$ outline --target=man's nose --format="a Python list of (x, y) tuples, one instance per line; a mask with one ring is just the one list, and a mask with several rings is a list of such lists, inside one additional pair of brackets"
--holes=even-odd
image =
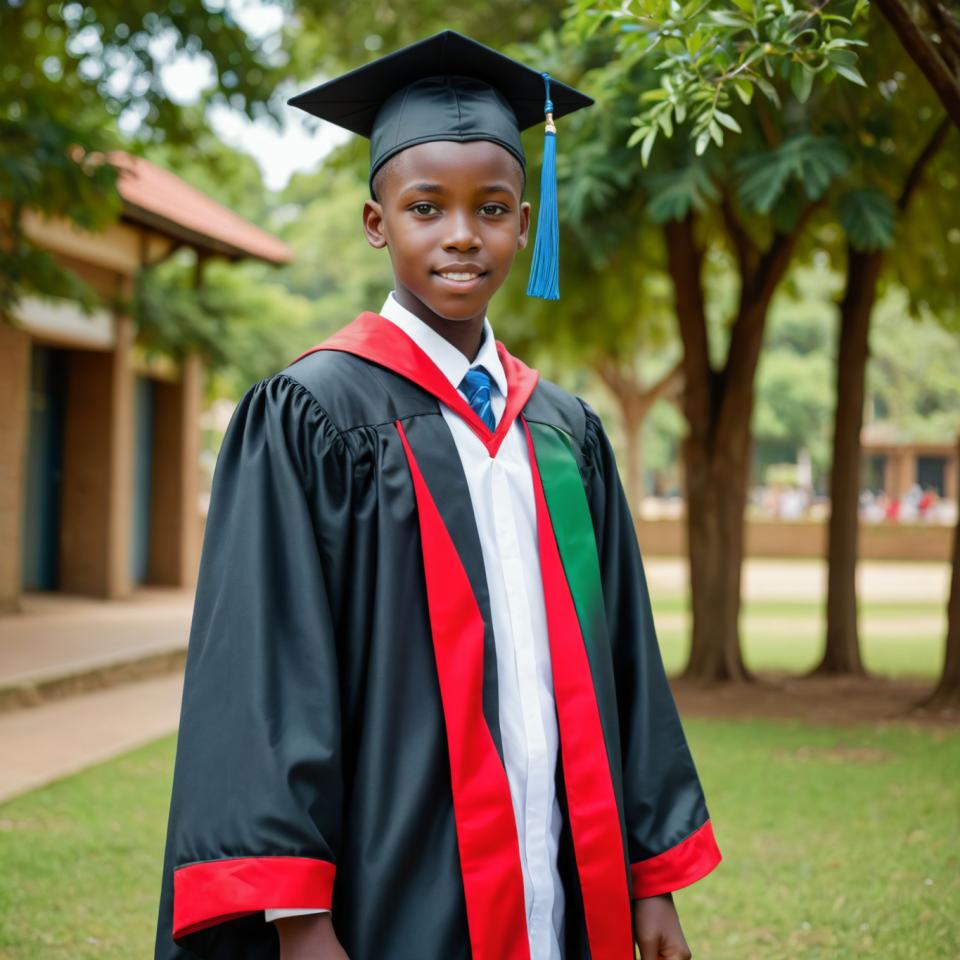
[(478, 249), (482, 244), (476, 225), (475, 218), (469, 213), (465, 211), (455, 211), (447, 218), (448, 234), (444, 244), (444, 249), (452, 249), (463, 251)]

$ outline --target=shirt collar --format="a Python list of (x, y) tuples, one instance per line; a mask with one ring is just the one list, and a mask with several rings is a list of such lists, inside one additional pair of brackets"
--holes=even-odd
[(483, 366), (489, 372), (492, 381), (504, 396), (508, 394), (506, 376), (496, 348), (494, 333), (488, 319), (484, 317), (483, 338), (477, 355), (472, 363), (462, 352), (409, 310), (402, 306), (391, 291), (380, 310), (380, 315), (400, 327), (428, 356), (455, 388), (459, 389), (463, 377), (470, 367)]

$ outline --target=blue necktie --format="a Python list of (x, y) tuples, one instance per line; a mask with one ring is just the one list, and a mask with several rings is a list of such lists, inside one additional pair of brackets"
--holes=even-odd
[(495, 431), (495, 419), (491, 404), (491, 383), (490, 376), (486, 369), (481, 366), (469, 368), (460, 385), (460, 389), (464, 392), (470, 405), (473, 410), (492, 432)]

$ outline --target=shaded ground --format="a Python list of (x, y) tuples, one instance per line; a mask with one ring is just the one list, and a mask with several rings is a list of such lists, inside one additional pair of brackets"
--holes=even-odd
[[(827, 565), (822, 561), (803, 560), (751, 559), (744, 562), (741, 624), (746, 664), (758, 675), (757, 683), (710, 688), (676, 678), (671, 682), (682, 716), (737, 720), (772, 719), (843, 725), (901, 725), (928, 729), (960, 727), (960, 711), (918, 711), (916, 704), (932, 691), (942, 663), (950, 569), (947, 563), (860, 562), (857, 573), (861, 646), (870, 677), (809, 678), (804, 676), (818, 661), (823, 647)], [(659, 640), (668, 671), (677, 675), (686, 661), (690, 636), (685, 560), (653, 557), (645, 562)]]
[(960, 729), (960, 710), (932, 712), (915, 708), (916, 704), (932, 691), (933, 684), (928, 681), (884, 677), (850, 678), (801, 677), (771, 673), (762, 675), (755, 683), (706, 687), (689, 681), (674, 679), (671, 684), (682, 716), (729, 720), (792, 719), (814, 724), (847, 725), (894, 725), (933, 729)]

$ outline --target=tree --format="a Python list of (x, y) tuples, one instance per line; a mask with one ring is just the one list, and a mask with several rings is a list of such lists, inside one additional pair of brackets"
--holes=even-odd
[(339, 169), (326, 163), (317, 173), (296, 175), (277, 200), (276, 216), (280, 236), (298, 252), (297, 259), (277, 272), (277, 278), (292, 291), (309, 302), (311, 319), (307, 334), (309, 342), (302, 343), (297, 352), (320, 341), (364, 310), (378, 308), (386, 291), (390, 289), (392, 276), (387, 252), (371, 250), (362, 231), (362, 207), (367, 194), (366, 178), (357, 177), (351, 167)]
[[(709, 5), (656, 2), (643, 5), (582, 2), (571, 24), (585, 36), (612, 25), (618, 35), (619, 55), (594, 74), (598, 91), (632, 96), (640, 111), (630, 143), (639, 146), (640, 164), (654, 163), (645, 180), (648, 218), (662, 227), (679, 331), (683, 343), (684, 411), (690, 429), (683, 445), (694, 635), (686, 675), (712, 681), (748, 679), (738, 633), (745, 500), (750, 470), (754, 381), (770, 302), (789, 268), (809, 222), (824, 205), (828, 189), (844, 175), (850, 162), (834, 138), (813, 126), (807, 104), (815, 77), (862, 82), (851, 47), (864, 43), (848, 34), (862, 4), (840, 5), (851, 16), (794, 8), (788, 1), (760, 6), (749, 0)], [(708, 262), (721, 235), (734, 259), (740, 286), (724, 349), (711, 344), (704, 280)], [(672, 137), (675, 127), (686, 133), (686, 143)], [(724, 129), (739, 134), (725, 147)], [(653, 152), (654, 143), (666, 136), (665, 147)]]
[(924, 74), (954, 126), (960, 129), (960, 21), (957, 11), (940, 0), (874, 0), (900, 41), (904, 49)]
[(296, 42), (290, 46), (297, 73), (308, 75), (313, 73), (330, 74), (355, 67), (359, 64), (446, 28), (455, 29), (492, 46), (501, 47), (508, 34), (512, 43), (532, 42), (545, 30), (560, 27), (566, 0), (542, 0), (518, 3), (514, 0), (486, 0), (482, 3), (463, 4), (454, 8), (441, 0), (396, 0), (389, 3), (367, 0), (347, 4), (322, 0), (309, 4), (300, 4), (289, 29)]
[[(946, 127), (936, 120), (879, 22), (869, 24), (869, 88), (860, 72), (853, 48), (868, 41), (848, 34), (863, 5), (854, 6), (849, 17), (826, 15), (823, 7), (802, 10), (787, 3), (757, 7), (747, 0), (721, 8), (654, 4), (640, 16), (629, 6), (599, 12), (633, 28), (622, 42), (620, 82), (633, 62), (660, 48), (661, 82), (640, 92), (632, 142), (640, 145), (641, 164), (657, 158), (652, 145), (682, 123), (698, 156), (724, 144), (724, 129), (738, 134), (733, 152), (726, 145), (719, 160), (647, 178), (664, 196), (650, 205), (651, 216), (664, 209), (685, 355), (687, 417), (691, 427), (686, 454), (694, 633), (690, 672), (712, 678), (744, 676), (736, 635), (739, 575), (728, 572), (739, 565), (742, 506), (724, 507), (742, 499), (753, 376), (771, 289), (781, 280), (809, 221), (803, 248), (815, 243), (832, 250), (837, 245), (836, 222), (843, 227), (846, 290), (842, 297), (834, 447), (827, 647), (821, 670), (861, 670), (856, 624), (855, 570), (859, 448), (868, 323), (881, 275), (882, 250), (892, 247), (895, 225), (902, 233), (907, 211), (944, 143)], [(741, 296), (725, 360), (717, 371), (711, 364), (711, 346), (703, 331), (704, 302), (697, 279), (705, 250), (693, 229), (716, 209), (739, 263)], [(936, 185), (943, 191), (934, 220), (943, 223), (942, 236), (955, 220), (955, 174), (946, 174)], [(928, 222), (925, 237), (893, 246), (897, 260), (923, 265), (930, 245)], [(755, 108), (747, 118), (732, 103), (732, 91)], [(814, 84), (834, 73), (858, 86)], [(804, 195), (784, 189), (791, 179), (802, 185)], [(698, 613), (711, 634), (698, 634)], [(710, 543), (723, 542), (719, 563)], [(928, 270), (923, 279), (932, 286), (938, 281)], [(767, 100), (779, 106), (775, 116), (767, 108)], [(784, 86), (792, 94), (781, 108)], [(710, 597), (697, 589), (698, 575)], [(719, 489), (723, 498), (711, 501), (710, 494)], [(770, 215), (765, 228), (756, 214)], [(724, 490), (724, 477), (737, 480)]]
[(178, 359), (191, 353), (200, 354), (209, 373), (208, 394), (237, 396), (252, 383), (286, 366), (311, 340), (312, 311), (308, 300), (289, 291), (278, 279), (267, 274), (268, 268), (258, 264), (236, 265), (212, 262), (205, 266), (202, 285), (194, 283), (195, 262), (175, 259), (140, 273), (132, 308), (139, 324), (139, 341), (147, 350)]
[[(857, 618), (856, 573), (858, 546), (861, 445), (869, 330), (885, 253), (883, 249), (858, 249), (852, 238), (848, 243), (847, 282), (840, 308), (841, 318), (836, 370), (837, 392), (830, 491), (831, 511), (828, 536), (827, 632), (824, 653), (814, 673), (863, 673)], [(941, 123), (921, 151), (895, 203), (898, 216), (906, 211), (922, 170), (942, 144), (946, 127)]]
[[(676, 395), (682, 385), (671, 314), (669, 282), (664, 272), (662, 242), (643, 215), (643, 196), (630, 149), (624, 145), (629, 128), (629, 112), (610, 103), (607, 109), (576, 114), (561, 121), (558, 136), (562, 145), (560, 304), (532, 299), (525, 294), (529, 253), (519, 261), (499, 302), (498, 330), (503, 328), (514, 346), (560, 372), (585, 365), (601, 382), (616, 405), (622, 430), (625, 491), (637, 518), (643, 493), (642, 427), (657, 400)], [(591, 62), (603, 62), (602, 45), (581, 48), (577, 57), (568, 56), (564, 65), (550, 61), (559, 54), (555, 37), (542, 40), (549, 49), (523, 50), (524, 59), (548, 64), (551, 70), (574, 81)], [(528, 179), (536, 180), (535, 154), (531, 150)]]
[[(938, 0), (921, 0), (911, 3), (900, 0), (875, 0), (906, 51), (923, 73), (954, 127), (960, 127), (960, 23), (955, 10)], [(960, 503), (958, 503), (958, 523), (954, 533), (951, 582), (947, 608), (947, 631), (943, 669), (939, 683), (930, 697), (921, 706), (928, 708), (956, 708), (960, 703)], [(953, 234), (947, 233), (948, 245), (928, 252), (928, 256), (938, 258), (940, 276), (949, 275), (950, 244), (956, 245), (960, 240), (955, 227), (951, 227)], [(942, 310), (939, 315), (956, 329), (956, 314)], [(941, 212), (942, 206), (934, 203), (935, 212)]]
[[(958, 490), (958, 521), (955, 525), (952, 552), (951, 576), (947, 608), (947, 628), (943, 666), (939, 682), (930, 696), (922, 705), (927, 708), (939, 709), (943, 708), (956, 709), (960, 706), (960, 490)], [(960, 457), (960, 435), (958, 435), (957, 453)]]
[(0, 27), (5, 38), (4, 66), (8, 79), (0, 87), (0, 317), (8, 316), (12, 304), (26, 292), (83, 297), (81, 284), (25, 236), (22, 219), (25, 210), (66, 218), (83, 229), (100, 229), (119, 214), (114, 171), (102, 158), (107, 149), (168, 141), (188, 146), (204, 128), (203, 109), (184, 110), (168, 97), (163, 82), (164, 67), (179, 54), (207, 62), (212, 82), (200, 98), (201, 106), (222, 101), (253, 116), (268, 111), (270, 97), (285, 65), (282, 52), (265, 41), (254, 43), (226, 11), (212, 12), (202, 0), (185, 0), (164, 6), (142, 0), (43, 4), (1, 0)]

